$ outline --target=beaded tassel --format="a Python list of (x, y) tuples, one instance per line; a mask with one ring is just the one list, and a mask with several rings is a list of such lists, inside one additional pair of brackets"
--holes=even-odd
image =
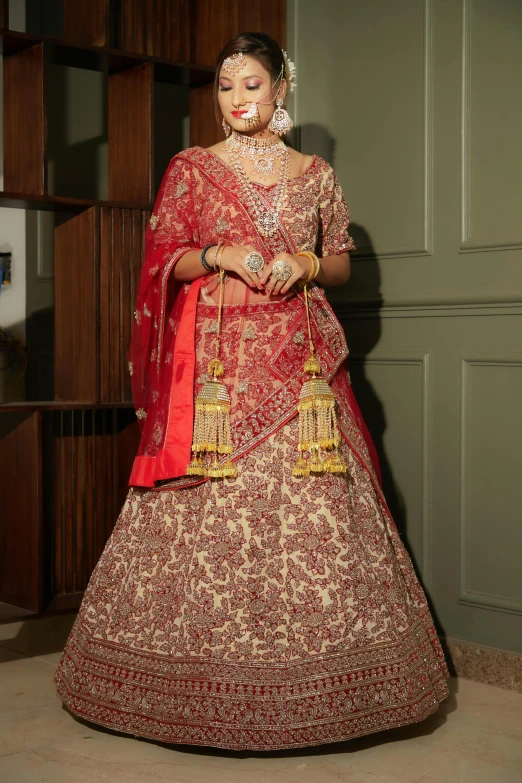
[[(320, 365), (316, 357), (312, 339), (309, 315), (307, 285), (304, 290), (311, 355), (305, 362), (303, 370), (313, 377), (303, 382), (298, 404), (299, 418), (299, 438), (298, 449), (301, 453), (292, 470), (292, 474), (298, 477), (307, 476), (311, 473), (344, 473), (347, 469), (347, 465), (337, 450), (340, 443), (340, 437), (335, 409), (336, 401), (328, 382), (323, 378)], [(309, 460), (304, 459), (303, 452), (308, 452), (310, 456)], [(325, 452), (323, 459), (320, 455)]]
[[(219, 329), (220, 331), (224, 271), (220, 270), (220, 291), (218, 315), (218, 327), (216, 355), (208, 365), (209, 380), (205, 382), (196, 399), (192, 448), (193, 457), (186, 470), (187, 475), (206, 476), (213, 478), (236, 477), (238, 474), (236, 465), (228, 458), (223, 464), (218, 461), (218, 454), (231, 454), (233, 450), (231, 439), (230, 416), (231, 399), (226, 386), (218, 380), (224, 373), (224, 366), (218, 357), (220, 344)], [(205, 454), (212, 454), (213, 458), (208, 466), (205, 461)]]

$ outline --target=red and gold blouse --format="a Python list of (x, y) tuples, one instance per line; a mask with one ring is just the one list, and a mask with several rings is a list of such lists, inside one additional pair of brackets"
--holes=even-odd
[[(178, 282), (170, 272), (185, 252), (224, 240), (228, 245), (253, 245), (269, 263), (277, 253), (311, 250), (321, 258), (357, 249), (348, 232), (350, 217), (341, 186), (330, 164), (315, 155), (307, 170), (289, 182), (287, 202), (280, 215), (280, 230), (271, 238), (260, 237), (247, 205), (240, 200), (241, 187), (232, 169), (210, 150), (195, 146), (173, 157), (164, 175), (145, 236), (145, 249), (129, 358), (135, 405), (143, 434), (129, 484), (150, 487), (168, 478), (183, 487), (204, 480), (185, 475), (190, 456), (195, 399), (201, 380), (198, 376), (202, 360), (197, 354), (197, 308), (217, 306), (217, 275), (212, 272), (189, 283)], [(297, 413), (297, 399), (303, 378), (302, 369), (308, 344), (298, 336), (306, 333), (306, 315), (303, 296), (294, 286), (284, 295), (274, 296), (245, 284), (239, 276), (229, 273), (224, 288), (224, 313), (258, 319), (263, 337), (248, 361), (258, 363), (261, 382), (253, 385), (247, 402), (231, 416), (234, 451), (230, 458), (237, 460)], [(340, 403), (340, 431), (379, 482), (376, 453), (343, 369), (348, 353), (344, 333), (320, 286), (313, 284), (310, 291), (310, 313), (314, 345), (324, 373)], [(226, 375), (234, 376), (244, 355), (232, 342), (226, 354)], [(254, 185), (269, 204), (273, 186)]]

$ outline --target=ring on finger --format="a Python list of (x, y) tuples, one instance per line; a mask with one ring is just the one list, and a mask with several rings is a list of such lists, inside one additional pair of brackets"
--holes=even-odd
[(272, 275), (276, 280), (285, 282), (291, 277), (293, 273), (293, 269), (289, 262), (285, 260), (279, 260), (274, 263), (271, 271)]
[(265, 264), (264, 258), (258, 251), (253, 251), (248, 253), (244, 260), (244, 265), (249, 272), (256, 273), (260, 272), (264, 268)]

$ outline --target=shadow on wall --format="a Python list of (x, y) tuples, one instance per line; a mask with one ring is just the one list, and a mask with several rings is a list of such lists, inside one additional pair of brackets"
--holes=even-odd
[[(348, 364), (354, 392), (378, 452), (383, 479), (384, 494), (405, 545), (419, 573), (419, 569), (407, 540), (407, 512), (404, 498), (394, 478), (392, 467), (388, 459), (384, 445), (384, 436), (387, 425), (385, 410), (382, 402), (366, 374), (367, 356), (378, 346), (382, 329), (380, 313), (383, 302), (381, 290), (381, 277), (378, 257), (374, 249), (371, 237), (365, 227), (351, 221), (350, 233), (358, 250), (351, 254), (352, 270), (349, 282), (344, 286), (327, 289), (327, 297), (346, 333), (350, 354)], [(325, 127), (317, 124), (306, 124), (297, 128), (294, 136), (296, 146), (306, 154), (318, 154), (335, 168), (336, 141)], [(365, 268), (364, 292), (359, 289), (358, 269), (363, 263)], [(371, 306), (371, 313), (361, 313), (362, 306), (356, 302), (364, 302), (365, 307)], [(354, 305), (359, 311), (359, 317), (353, 318)]]

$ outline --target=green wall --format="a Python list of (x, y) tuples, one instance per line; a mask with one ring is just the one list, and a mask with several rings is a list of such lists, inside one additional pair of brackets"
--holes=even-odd
[(353, 274), (347, 286), (326, 291), (345, 327), (351, 352), (351, 375), (356, 393), (382, 456), (387, 497), (430, 598), (440, 631), (449, 637), (522, 653), (522, 480), (522, 220), (522, 101), (522, 4), (517, 0), (394, 0), (324, 0), (290, 0), (288, 49), (297, 66), (297, 86), (292, 108), (300, 149), (327, 157), (339, 175), (351, 211), (352, 231), (359, 251), (353, 255)]

